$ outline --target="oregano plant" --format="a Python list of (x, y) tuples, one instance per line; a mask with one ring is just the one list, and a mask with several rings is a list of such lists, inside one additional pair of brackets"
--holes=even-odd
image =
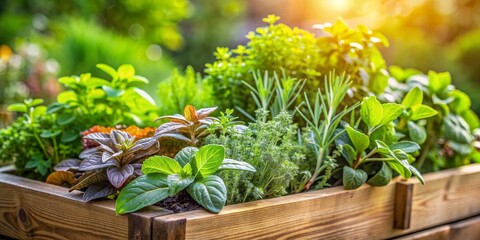
[(176, 155), (174, 159), (163, 156), (154, 156), (149, 158), (143, 163), (142, 170), (144, 175), (136, 179), (127, 185), (120, 193), (116, 201), (116, 213), (121, 214), (135, 211), (163, 200), (170, 197), (178, 194), (185, 189), (195, 201), (209, 211), (216, 213), (220, 212), (226, 203), (227, 191), (224, 183), (222, 179), (214, 174), (219, 171), (228, 170), (242, 170), (255, 172), (255, 169), (247, 163), (225, 158), (225, 148), (220, 145), (215, 145), (206, 145), (198, 149), (194, 147), (187, 147), (183, 149)]

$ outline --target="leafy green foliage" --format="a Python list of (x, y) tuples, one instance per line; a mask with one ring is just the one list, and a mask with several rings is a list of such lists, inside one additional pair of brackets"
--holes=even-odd
[[(292, 116), (287, 112), (282, 112), (276, 116), (271, 120), (266, 120), (269, 113), (266, 109), (259, 109), (257, 112), (257, 120), (247, 126), (234, 124), (229, 124), (236, 119), (223, 116), (211, 128), (212, 132), (218, 130), (217, 134), (211, 134), (206, 139), (207, 143), (219, 144), (225, 146), (227, 157), (240, 160), (243, 165), (247, 163), (257, 169), (257, 173), (247, 172), (238, 172), (226, 171), (218, 174), (225, 182), (228, 191), (227, 204), (237, 203), (265, 198), (269, 198), (281, 196), (287, 194), (290, 187), (293, 183), (298, 172), (299, 164), (303, 161), (305, 148), (296, 141), (297, 129), (296, 125), (292, 121)], [(228, 159), (225, 159), (220, 169), (229, 168), (231, 164)], [(236, 166), (241, 169), (249, 166)]]
[(309, 96), (314, 96), (321, 85), (323, 76), (334, 70), (340, 73), (348, 72), (355, 86), (352, 90), (360, 94), (367, 88), (376, 93), (381, 93), (388, 83), (388, 74), (385, 70), (385, 63), (377, 48), (380, 45), (389, 45), (384, 36), (361, 26), (356, 29), (349, 28), (341, 18), (333, 24), (325, 24), (319, 27), (328, 34), (317, 38), (313, 34), (298, 28), (291, 28), (283, 24), (277, 24), (279, 17), (271, 15), (264, 19), (268, 26), (257, 28), (256, 32), (250, 32), (247, 36), (248, 42), (245, 46), (239, 45), (236, 49), (218, 48), (214, 55), (218, 60), (208, 65), (205, 71), (207, 80), (213, 83), (213, 91), (221, 107), (227, 107), (233, 104), (240, 107), (248, 112), (254, 112), (254, 102), (245, 100), (250, 93), (247, 89), (241, 88), (242, 80), (252, 85), (254, 81), (249, 71), (284, 72), (286, 76), (299, 79), (306, 79), (305, 88)]
[[(143, 165), (142, 170), (145, 175), (136, 179), (127, 185), (120, 193), (116, 202), (116, 212), (120, 214), (132, 212), (160, 201), (170, 196), (174, 196), (186, 189), (195, 201), (209, 211), (216, 213), (220, 212), (226, 202), (227, 191), (224, 183), (222, 179), (214, 175), (221, 167), (224, 161), (225, 153), (225, 147), (217, 145), (206, 145), (197, 150), (190, 149), (184, 150), (177, 154), (178, 158), (186, 158), (191, 160), (182, 167), (176, 160), (166, 157), (161, 157), (155, 156), (146, 160)], [(235, 170), (240, 170), (255, 171), (254, 168), (245, 163), (241, 163), (235, 164), (235, 160), (230, 159), (228, 169)], [(247, 169), (238, 167), (237, 169), (233, 166), (247, 166)]]
[(21, 103), (14, 104), (10, 105), (8, 109), (12, 111), (16, 111), (24, 115), (15, 120), (11, 126), (0, 130), (0, 161), (4, 162), (8, 162), (12, 161), (15, 165), (17, 174), (30, 178), (43, 180), (53, 171), (53, 167), (62, 160), (76, 156), (81, 150), (81, 145), (80, 141), (73, 141), (66, 139), (62, 133), (57, 116), (46, 113), (46, 107), (41, 105), (44, 101), (41, 99), (29, 99)]
[[(83, 196), (84, 201), (89, 201), (97, 198), (101, 198), (115, 193), (130, 181), (141, 175), (140, 170), (143, 160), (159, 151), (159, 144), (157, 139), (153, 137), (142, 138), (137, 140), (128, 133), (117, 130), (112, 130), (110, 134), (100, 133), (91, 133), (83, 138), (91, 140), (99, 144), (99, 147), (84, 150), (80, 155), (81, 161), (78, 166), (72, 165), (65, 170), (72, 170), (83, 174), (78, 183), (73, 186), (70, 191), (87, 188)], [(60, 163), (60, 167), (66, 165)]]
[(158, 85), (158, 96), (161, 103), (159, 107), (159, 115), (162, 116), (182, 112), (185, 105), (191, 105), (203, 108), (214, 105), (212, 94), (212, 87), (205, 81), (201, 78), (200, 74), (195, 72), (193, 68), (189, 66), (185, 70), (184, 74), (180, 73), (177, 69), (174, 69), (171, 76)]
[[(476, 155), (476, 150), (472, 146), (474, 138), (472, 131), (479, 126), (479, 121), (476, 115), (471, 109), (471, 101), (467, 94), (455, 89), (451, 84), (451, 77), (448, 72), (440, 73), (431, 71), (426, 75), (419, 73), (412, 75), (406, 75), (405, 79), (402, 79), (403, 83), (399, 83), (397, 91), (404, 92), (405, 95), (402, 102), (407, 111), (401, 117), (399, 122), (396, 127), (401, 136), (411, 140), (422, 145), (423, 150), (418, 157), (416, 163), (417, 167), (423, 171), (433, 171), (445, 168), (460, 166), (469, 163), (471, 158)], [(396, 68), (397, 75), (401, 75), (401, 69)]]
[(121, 65), (117, 70), (105, 64), (97, 64), (97, 67), (110, 76), (111, 80), (93, 77), (88, 72), (79, 76), (63, 77), (58, 80), (68, 89), (60, 93), (57, 97), (57, 101), (49, 106), (48, 113), (59, 113), (59, 124), (63, 125), (64, 133), (69, 129), (74, 129), (79, 132), (95, 125), (114, 126), (118, 124), (133, 125), (131, 124), (144, 125), (145, 120), (149, 120), (153, 117), (149, 114), (155, 109), (155, 101), (143, 90), (137, 87), (150, 81), (140, 76), (135, 75), (135, 69), (130, 65)]
[[(313, 135), (311, 144), (315, 145), (316, 164), (310, 179), (307, 181), (301, 182), (296, 191), (308, 190), (317, 179), (321, 172), (333, 166), (333, 165), (329, 163), (325, 164), (327, 159), (331, 156), (330, 147), (343, 131), (339, 133), (336, 131), (343, 117), (344, 117), (355, 109), (359, 104), (355, 104), (348, 108), (338, 111), (339, 108), (346, 95), (351, 83), (345, 76), (337, 76), (330, 72), (328, 79), (326, 76), (324, 82), (325, 93), (322, 93), (319, 88), (314, 101), (312, 105), (308, 98), (307, 94), (305, 94), (305, 99), (309, 116), (309, 118), (297, 108), (298, 111), (302, 117), (307, 123), (311, 130)], [(365, 144), (360, 142), (362, 136), (355, 134), (355, 136), (359, 138), (358, 144)], [(327, 181), (325, 177), (323, 181)]]

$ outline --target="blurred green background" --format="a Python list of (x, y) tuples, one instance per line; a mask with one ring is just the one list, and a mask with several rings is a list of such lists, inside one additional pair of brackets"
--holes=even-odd
[[(264, 24), (261, 19), (269, 14), (275, 14), (281, 17), (281, 22), (315, 32), (311, 26), (318, 23), (332, 22), (341, 15), (352, 27), (361, 24), (384, 33), (390, 41), (390, 47), (381, 49), (389, 65), (416, 68), (425, 72), (430, 70), (451, 72), (456, 86), (470, 95), (474, 103), (479, 102), (480, 66), (480, 0), (367, 0), (363, 1), (347, 0), (267, 0), (263, 1), (247, 0), (120, 0), (84, 0), (61, 1), (57, 0), (0, 0), (0, 106), (19, 101), (28, 96), (41, 97), (52, 100), (60, 88), (54, 79), (60, 76), (90, 72), (94, 75), (103, 76), (94, 66), (98, 63), (105, 63), (117, 67), (123, 63), (129, 63), (136, 67), (137, 74), (147, 77), (153, 85), (146, 90), (160, 102), (156, 86), (169, 77), (175, 67), (182, 71), (189, 65), (202, 74), (206, 63), (214, 61), (213, 53), (218, 46), (234, 47), (247, 41), (245, 34)], [(480, 105), (473, 104), (474, 110), (480, 114)]]

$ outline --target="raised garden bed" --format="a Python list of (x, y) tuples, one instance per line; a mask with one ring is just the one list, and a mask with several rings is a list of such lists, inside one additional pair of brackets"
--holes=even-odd
[(319, 191), (312, 191), (283, 197), (227, 206), (218, 215), (202, 210), (173, 214), (169, 211), (152, 207), (144, 211), (124, 216), (115, 215), (114, 201), (106, 199), (89, 203), (82, 202), (79, 192), (68, 193), (67, 189), (5, 173), (0, 173), (0, 235), (16, 238), (81, 239), (89, 238), (130, 239), (203, 239), (276, 238), (339, 238), (359, 239), (367, 236), (372, 239), (381, 239), (401, 236), (430, 228), (460, 229), (457, 225), (448, 224), (474, 216), (480, 215), (480, 163), (424, 175), (427, 185), (422, 185), (415, 179), (406, 181), (397, 179), (384, 187), (372, 187), (365, 185), (355, 190), (343, 190), (342, 186)]

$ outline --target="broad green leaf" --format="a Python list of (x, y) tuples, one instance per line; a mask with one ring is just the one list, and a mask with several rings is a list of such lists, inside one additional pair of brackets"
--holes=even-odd
[(112, 77), (114, 80), (118, 78), (118, 75), (116, 70), (110, 66), (105, 64), (97, 64), (96, 67), (103, 71)]
[(369, 179), (367, 183), (373, 186), (384, 186), (388, 184), (391, 181), (392, 177), (392, 170), (385, 162), (381, 162), (382, 166), (380, 170), (371, 178)]
[(180, 173), (180, 174), (182, 177), (186, 177), (192, 175), (192, 168), (190, 163), (188, 163), (184, 166), (183, 167)]
[(387, 163), (394, 171), (398, 173), (403, 177), (407, 179), (411, 177), (411, 171), (409, 169), (405, 169), (402, 164), (394, 160), (390, 160), (392, 161), (387, 161)]
[(74, 121), (76, 116), (71, 113), (62, 113), (57, 116), (57, 123), (62, 126), (65, 125), (66, 125)]
[(47, 111), (47, 107), (45, 106), (39, 106), (35, 107), (32, 113), (32, 116), (37, 117), (39, 117), (45, 115)]
[(392, 168), (404, 177), (406, 178), (410, 178), (411, 177), (411, 173), (410, 168), (411, 166), (408, 161), (408, 155), (404, 152), (398, 149), (396, 150), (391, 151), (390, 155), (395, 159), (394, 161), (401, 165), (393, 164), (392, 166), (391, 161), (386, 162), (392, 167)]
[(381, 123), (382, 125), (385, 124), (389, 123), (393, 121), (397, 118), (403, 113), (404, 109), (405, 108), (401, 105), (393, 103), (385, 103), (387, 104), (382, 104), (383, 112), (383, 117)]
[(411, 108), (411, 114), (410, 118), (413, 122), (414, 121), (431, 117), (437, 115), (437, 111), (430, 107), (425, 105), (416, 105)]
[(342, 156), (346, 159), (350, 166), (352, 165), (355, 160), (356, 156), (356, 153), (352, 146), (349, 145), (349, 144), (346, 144), (342, 145)]
[(391, 151), (387, 144), (379, 140), (374, 141), (376, 142), (376, 146), (378, 149), (379, 153), (383, 154), (381, 155), (386, 155), (390, 154)]
[(256, 169), (252, 166), (246, 162), (234, 160), (232, 159), (224, 159), (222, 164), (220, 165), (219, 170), (241, 170), (245, 171), (256, 172)]
[(344, 166), (343, 169), (343, 183), (344, 189), (349, 190), (358, 188), (367, 181), (368, 176), (366, 172), (364, 170), (360, 169), (354, 169), (348, 166)]
[(423, 100), (423, 94), (422, 90), (418, 87), (415, 87), (409, 91), (404, 98), (402, 102), (402, 105), (407, 109), (412, 107), (413, 106), (422, 104)]
[(188, 192), (193, 199), (207, 210), (211, 212), (216, 213), (220, 212), (224, 206), (226, 202), (227, 194), (227, 190), (223, 181), (220, 177), (214, 175), (210, 175), (191, 184), (187, 189)]
[(390, 148), (392, 151), (397, 149), (401, 150), (406, 153), (412, 153), (416, 152), (420, 150), (420, 146), (416, 143), (411, 141), (400, 141), (402, 142), (393, 143), (390, 147)]
[(65, 143), (71, 142), (80, 137), (80, 134), (74, 130), (72, 129), (67, 129), (62, 132), (61, 140), (64, 144)]
[(360, 111), (360, 114), (363, 121), (370, 128), (372, 128), (380, 124), (382, 120), (383, 116), (383, 110), (382, 106), (375, 96), (371, 96), (363, 99)]
[(423, 144), (425, 141), (427, 137), (426, 131), (424, 127), (418, 125), (412, 121), (408, 121), (407, 125), (408, 127), (409, 136), (411, 140), (419, 144)]
[(425, 185), (425, 181), (421, 174), (415, 167), (411, 166), (410, 165), (410, 170), (412, 173), (412, 174), (416, 176), (418, 180), (423, 184), (421, 185)]
[(144, 99), (150, 103), (150, 104), (155, 105), (156, 105), (156, 102), (155, 101), (148, 93), (141, 89), (136, 87), (134, 87), (133, 90)]
[(22, 103), (16, 103), (9, 105), (7, 109), (8, 111), (12, 111), (17, 112), (27, 113), (28, 110), (26, 105)]
[(461, 115), (467, 123), (469, 125), (470, 129), (475, 129), (480, 127), (480, 122), (479, 118), (476, 114), (476, 113), (471, 110), (467, 110), (469, 111), (466, 111)]
[(448, 140), (451, 140), (456, 142), (461, 143), (469, 144), (472, 140), (473, 136), (470, 132), (469, 126), (461, 117), (456, 115), (450, 114), (451, 115), (447, 115), (444, 119), (444, 123), (445, 135)]
[(459, 90), (454, 90), (449, 93), (449, 96), (453, 97), (454, 101), (450, 104), (451, 109), (456, 113), (459, 114), (469, 110), (471, 107), (471, 101), (469, 96), (465, 93)]
[(172, 175), (168, 175), (167, 179), (169, 187), (169, 196), (171, 197), (176, 195), (180, 192), (185, 189), (191, 184), (195, 181), (193, 176), (189, 176), (184, 178), (176, 174), (170, 174)]
[(118, 69), (118, 75), (120, 79), (127, 79), (131, 78), (135, 76), (135, 70), (133, 66), (129, 64), (123, 64), (125, 65), (121, 65)]
[(77, 103), (77, 96), (75, 92), (71, 91), (63, 91), (57, 95), (57, 100), (59, 103), (72, 105), (75, 103)]
[(367, 149), (370, 143), (369, 137), (363, 133), (358, 131), (354, 129), (349, 126), (347, 126), (346, 129), (348, 135), (353, 144), (355, 149), (357, 153), (361, 153)]
[(141, 176), (129, 183), (120, 193), (116, 201), (115, 207), (117, 214), (122, 214), (132, 212), (161, 201), (169, 196), (169, 186), (167, 178), (167, 175), (162, 174), (158, 173), (153, 173)]
[(183, 169), (182, 168), (178, 162), (173, 159), (170, 158), (165, 156), (153, 156), (146, 159), (143, 163), (142, 168), (142, 172), (145, 174), (153, 173), (174, 174), (181, 173), (179, 172)]
[(91, 88), (96, 88), (104, 85), (109, 86), (110, 86), (110, 82), (104, 79), (93, 77), (92, 77), (88, 79), (88, 86)]
[(24, 101), (27, 106), (30, 107), (34, 107), (39, 105), (43, 103), (45, 101), (42, 99), (39, 98), (35, 99), (28, 99)]
[(45, 138), (50, 138), (60, 135), (62, 131), (58, 129), (59, 130), (43, 130), (41, 134), (40, 133), (40, 137)]
[(115, 98), (122, 96), (125, 92), (124, 90), (119, 89), (115, 89), (111, 87), (107, 86), (102, 86), (103, 91), (104, 90), (107, 95), (107, 96)]
[(429, 87), (432, 91), (434, 93), (440, 93), (444, 91), (451, 83), (451, 76), (449, 72), (447, 72), (437, 73), (433, 71), (429, 71), (428, 76), (429, 83)]
[(195, 147), (186, 147), (179, 151), (175, 157), (175, 160), (180, 163), (180, 164), (183, 168), (186, 164), (191, 163), (194, 158), (194, 156), (198, 151), (199, 150)]
[(201, 148), (197, 152), (194, 157), (194, 161), (192, 161), (192, 165), (193, 173), (199, 178), (204, 178), (215, 173), (218, 169), (222, 163), (225, 157), (225, 148), (220, 145), (216, 145), (210, 144), (212, 145), (206, 145)]
[(57, 102), (53, 102), (55, 103), (50, 104), (47, 109), (47, 114), (51, 114), (59, 111), (65, 108), (66, 106), (66, 104), (64, 104)]
[(388, 85), (389, 77), (387, 72), (381, 71), (379, 71), (375, 73), (372, 79), (372, 81), (369, 81), (369, 90), (377, 94), (380, 94), (385, 92), (385, 89)]

